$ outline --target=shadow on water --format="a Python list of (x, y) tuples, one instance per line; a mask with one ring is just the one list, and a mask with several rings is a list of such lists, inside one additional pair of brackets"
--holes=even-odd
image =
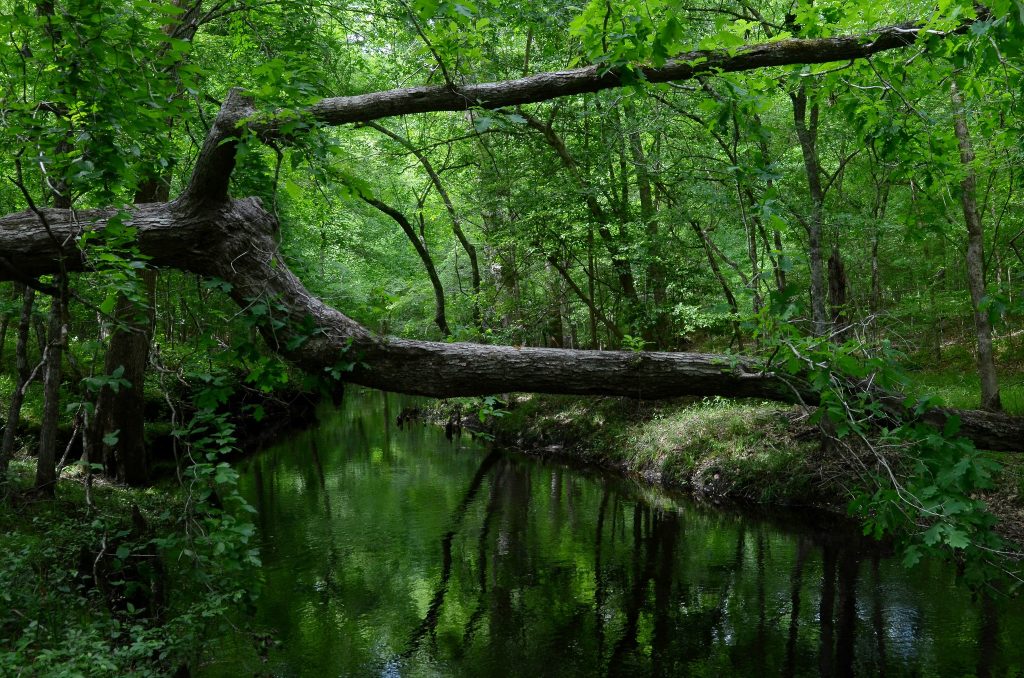
[(455, 675), (579, 675), (823, 675), (1014, 675), (1024, 664), (1024, 611), (1018, 601), (973, 600), (955, 585), (954, 573), (934, 562), (909, 572), (839, 524), (813, 525), (794, 517), (703, 506), (626, 480), (486, 449), (463, 438), (448, 443), (442, 431), (414, 424), (393, 429), (391, 415), (409, 402), (371, 392), (349, 394), (342, 409), (324, 413), (320, 426), (252, 459), (242, 470), (242, 487), (259, 512), (266, 584), (258, 619), (282, 641), (263, 665), (242, 636), (224, 638), (217, 646), (218, 658), (200, 672), (209, 675)]

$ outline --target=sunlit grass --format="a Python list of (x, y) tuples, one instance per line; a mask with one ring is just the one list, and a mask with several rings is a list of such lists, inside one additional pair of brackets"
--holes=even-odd
[[(917, 371), (908, 373), (911, 383), (910, 395), (921, 396), (929, 395), (941, 398), (943, 403), (951, 407), (965, 409), (974, 409), (980, 407), (980, 379), (974, 370), (940, 370)], [(1000, 373), (1000, 396), (1005, 411), (1011, 414), (1024, 415), (1024, 371), (1005, 371)]]

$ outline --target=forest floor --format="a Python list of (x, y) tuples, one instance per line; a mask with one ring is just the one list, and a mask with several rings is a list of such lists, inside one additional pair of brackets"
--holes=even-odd
[[(90, 506), (86, 501), (82, 469), (69, 466), (57, 488), (56, 499), (41, 499), (31, 491), (35, 468), (34, 458), (18, 456), (11, 463), (12, 494), (8, 501), (0, 501), (0, 607), (0, 675), (170, 675), (192, 655), (211, 621), (244, 595), (239, 584), (225, 575), (229, 591), (220, 586), (198, 587), (194, 559), (169, 556), (178, 543), (185, 544), (181, 519), (185, 512), (185, 493), (165, 486), (138, 489), (123, 487), (94, 476)], [(204, 590), (204, 596), (194, 597), (192, 590)]]

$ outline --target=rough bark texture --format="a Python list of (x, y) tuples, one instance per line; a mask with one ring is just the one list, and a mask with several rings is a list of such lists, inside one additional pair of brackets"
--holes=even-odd
[[(155, 271), (148, 270), (141, 273), (141, 281), (151, 305), (146, 309), (139, 309), (133, 301), (123, 295), (118, 298), (114, 313), (118, 321), (126, 324), (125, 329), (117, 329), (111, 334), (104, 364), (104, 372), (108, 375), (123, 367), (122, 378), (129, 382), (128, 386), (119, 388), (116, 392), (107, 387), (101, 391), (96, 410), (97, 414), (91, 434), (93, 449), (100, 450), (107, 475), (133, 486), (145, 485), (149, 477), (147, 450), (144, 437), (144, 383), (155, 318), (152, 305), (155, 295)], [(117, 443), (112, 445), (103, 441), (108, 436), (115, 436)]]
[[(446, 86), (415, 87), (361, 95), (323, 99), (309, 109), (315, 119), (332, 125), (365, 122), (393, 116), (438, 111), (462, 111), (474, 107), (493, 109), (538, 102), (569, 95), (588, 93), (622, 86), (624, 80), (617, 70), (607, 70), (602, 66), (592, 66), (572, 70), (541, 74), (503, 82), (475, 84), (454, 88)], [(887, 27), (861, 35), (813, 39), (793, 39), (742, 47), (736, 50), (695, 50), (671, 59), (661, 68), (642, 67), (644, 78), (653, 83), (689, 80), (701, 75), (722, 72), (734, 72), (797, 64), (813, 64), (856, 59), (913, 44), (919, 32), (915, 21)]]
[(848, 335), (848, 320), (846, 313), (848, 298), (848, 280), (840, 253), (838, 245), (834, 244), (828, 262), (828, 269), (829, 303), (832, 311), (831, 319), (838, 341), (844, 341)]
[(6, 482), (8, 466), (14, 450), (16, 430), (20, 422), (21, 407), (24, 397), (24, 391), (30, 378), (30, 371), (27, 355), (35, 290), (26, 286), (21, 286), (22, 305), (18, 328), (16, 351), (16, 365), (17, 383), (11, 397), (0, 450), (0, 486)]
[(58, 284), (62, 292), (60, 296), (53, 299), (48, 324), (48, 336), (44, 374), (44, 401), (41, 422), (35, 484), (35, 489), (43, 494), (52, 495), (55, 489), (57, 453), (57, 434), (60, 412), (60, 400), (59, 396), (62, 373), (63, 354), (67, 339), (67, 314), (66, 310), (67, 288), (67, 281), (62, 273), (58, 278)]
[(992, 347), (992, 330), (987, 311), (982, 305), (985, 294), (984, 249), (984, 231), (976, 199), (976, 175), (973, 164), (975, 158), (967, 125), (962, 98), (955, 82), (951, 86), (951, 95), (954, 111), (955, 131), (965, 172), (961, 185), (961, 199), (968, 235), (968, 244), (966, 258), (968, 284), (971, 298), (977, 344), (977, 364), (981, 385), (981, 403), (983, 409), (997, 411), (1002, 409)]

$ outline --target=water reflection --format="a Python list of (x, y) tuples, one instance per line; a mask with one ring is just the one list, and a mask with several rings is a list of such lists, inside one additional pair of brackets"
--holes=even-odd
[(204, 668), (207, 675), (533, 675), (825, 675), (1012, 675), (1024, 662), (1024, 613), (1019, 604), (974, 603), (953, 585), (952, 573), (934, 565), (908, 573), (845, 530), (695, 505), (633, 483), (483, 449), (463, 439), (449, 444), (442, 431), (419, 426), (391, 427), (400, 404), (373, 392), (350, 395), (340, 411), (328, 415), (319, 427), (253, 459), (243, 471), (243, 488), (258, 510), (264, 548), (266, 586), (259, 617), (283, 642), (262, 665), (244, 637), (227, 637), (216, 648), (221, 661)]

